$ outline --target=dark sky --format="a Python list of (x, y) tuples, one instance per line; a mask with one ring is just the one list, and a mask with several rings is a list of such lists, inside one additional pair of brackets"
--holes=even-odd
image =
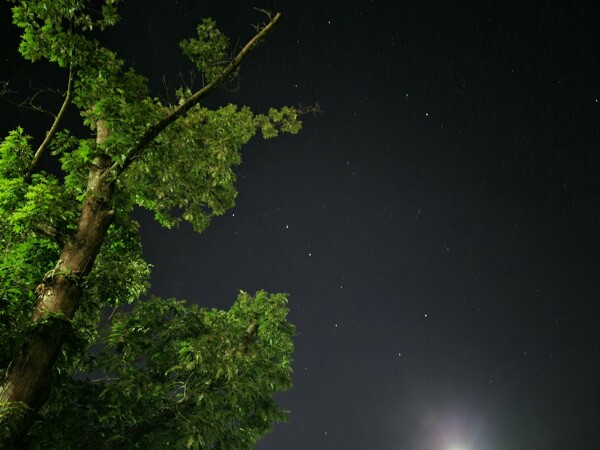
[[(147, 259), (155, 265), (152, 293), (189, 299), (209, 307), (229, 307), (239, 289), (290, 292), (292, 319), (297, 327), (293, 390), (279, 398), (291, 412), (289, 424), (279, 426), (256, 447), (261, 450), (399, 449), (404, 450), (592, 450), (600, 448), (600, 325), (598, 299), (600, 291), (600, 10), (597, 0), (577, 0), (560, 2), (388, 0), (214, 1), (185, 0), (156, 2), (131, 0), (124, 3), (122, 23), (107, 36), (105, 41), (151, 80), (157, 96), (162, 93), (160, 79), (163, 73), (172, 85), (190, 69), (176, 46), (182, 38), (192, 36), (199, 18), (211, 15), (235, 41), (244, 42), (253, 34), (250, 24), (264, 20), (253, 5), (285, 14), (273, 36), (253, 53), (242, 69), (238, 92), (222, 92), (211, 102), (237, 102), (263, 111), (270, 106), (320, 103), (324, 113), (306, 119), (302, 134), (265, 142), (255, 138), (246, 148), (240, 173), (238, 205), (199, 236), (185, 226), (176, 231), (162, 230), (146, 213), (139, 213)], [(14, 37), (2, 29), (3, 72), (19, 77)], [(31, 116), (18, 113), (9, 122), (35, 123)], [(58, 87), (62, 77), (48, 76)], [(44, 80), (37, 64), (37, 80)]]

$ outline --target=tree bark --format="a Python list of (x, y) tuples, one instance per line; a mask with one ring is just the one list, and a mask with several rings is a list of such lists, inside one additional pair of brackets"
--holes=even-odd
[[(81, 292), (80, 281), (91, 270), (114, 213), (109, 204), (114, 187), (103, 175), (112, 163), (107, 155), (99, 155), (94, 160), (89, 173), (86, 196), (83, 202), (76, 230), (64, 246), (55, 268), (47, 273), (40, 287), (40, 297), (32, 319), (32, 326), (25, 336), (24, 342), (12, 361), (0, 391), (0, 402), (15, 403), (28, 406), (26, 415), (13, 414), (3, 418), (1, 426), (7, 426), (12, 430), (9, 438), (0, 437), (0, 448), (16, 448), (29, 428), (36, 413), (49, 397), (51, 373), (63, 341), (70, 328), (70, 321), (73, 317), (77, 308)], [(97, 142), (103, 142), (109, 134), (101, 120), (98, 124)]]

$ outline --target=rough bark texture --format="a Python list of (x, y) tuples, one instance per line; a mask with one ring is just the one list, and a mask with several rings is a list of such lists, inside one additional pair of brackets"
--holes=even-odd
[[(6, 418), (12, 429), (11, 438), (6, 442), (0, 440), (0, 448), (13, 448), (18, 446), (21, 439), (28, 429), (35, 414), (48, 398), (50, 375), (63, 340), (70, 327), (69, 320), (73, 318), (80, 298), (80, 281), (91, 269), (113, 216), (110, 203), (113, 188), (102, 174), (110, 167), (111, 161), (105, 154), (96, 157), (90, 169), (86, 197), (83, 203), (76, 231), (65, 244), (55, 268), (44, 277), (39, 301), (32, 318), (33, 326), (27, 334), (22, 346), (13, 360), (0, 391), (0, 402), (19, 402), (29, 407), (29, 413), (22, 417), (16, 416)], [(98, 142), (106, 140), (107, 132), (103, 122), (98, 122)]]

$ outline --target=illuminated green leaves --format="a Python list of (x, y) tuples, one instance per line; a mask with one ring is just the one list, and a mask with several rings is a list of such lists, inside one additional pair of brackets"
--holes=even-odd
[[(149, 209), (163, 226), (172, 227), (185, 220), (200, 232), (208, 226), (212, 217), (233, 208), (237, 196), (235, 168), (242, 160), (241, 150), (258, 132), (270, 139), (282, 132), (296, 134), (302, 126), (293, 107), (271, 108), (265, 115), (231, 104), (214, 109), (186, 101), (197, 94), (186, 88), (176, 90), (176, 105), (151, 96), (145, 78), (126, 66), (116, 54), (89, 37), (88, 33), (117, 23), (116, 0), (91, 3), (86, 0), (11, 1), (14, 23), (23, 30), (20, 52), (28, 60), (46, 59), (69, 70), (72, 98), (89, 132), (82, 136), (58, 126), (47, 134), (48, 148), (61, 167), (55, 175), (39, 170), (25, 177), (34, 155), (29, 136), (19, 126), (0, 142), (0, 378), (31, 327), (32, 310), (54, 280), (51, 275), (65, 247), (84, 244), (77, 230), (83, 201), (101, 198), (93, 187), (104, 186), (112, 220), (88, 275), (67, 274), (77, 294), (77, 309), (51, 375), (53, 390), (28, 435), (29, 448), (183, 448), (248, 449), (276, 423), (287, 418), (272, 398), (275, 393), (290, 388), (293, 326), (288, 322), (287, 296), (259, 291), (254, 297), (242, 291), (229, 311), (203, 309), (187, 302), (145, 297), (149, 287), (150, 265), (143, 260), (138, 225), (129, 215), (136, 205)], [(182, 41), (181, 48), (202, 73), (205, 85), (234, 70), (228, 51), (228, 40), (209, 18), (197, 26), (198, 37)], [(54, 327), (60, 313), (45, 320), (43, 327)], [(0, 405), (0, 414), (9, 411), (11, 405)], [(106, 137), (96, 140), (100, 130), (107, 130)]]
[(203, 74), (206, 83), (210, 83), (219, 77), (229, 62), (227, 51), (229, 44), (228, 38), (219, 31), (214, 20), (205, 18), (197, 28), (198, 38), (192, 38), (183, 40), (180, 44), (183, 53), (189, 57), (199, 71)]
[(33, 156), (33, 151), (29, 143), (31, 136), (26, 135), (22, 127), (18, 127), (9, 133), (9, 135), (0, 142), (0, 179), (10, 179), (23, 176)]
[(181, 219), (190, 222), (196, 231), (202, 231), (208, 226), (212, 217), (223, 214), (233, 206), (237, 195), (234, 168), (241, 163), (241, 148), (261, 129), (265, 138), (276, 137), (280, 131), (297, 133), (301, 125), (293, 108), (271, 109), (268, 115), (256, 115), (248, 108), (230, 104), (215, 110), (198, 107), (193, 108), (188, 114), (165, 130), (124, 175), (123, 182), (134, 203), (153, 211), (158, 222), (169, 228), (178, 224)]
[(229, 311), (202, 309), (182, 301), (153, 298), (136, 304), (130, 312), (116, 314), (106, 330), (101, 345), (103, 350), (95, 359), (95, 381), (74, 380), (61, 390), (60, 408), (47, 410), (45, 424), (35, 430), (36, 442), (47, 446), (54, 442), (48, 437), (60, 435), (62, 446), (90, 444), (104, 440), (130, 448), (183, 448), (191, 442), (192, 448), (251, 449), (259, 438), (275, 424), (287, 418), (272, 399), (273, 393), (290, 387), (293, 326), (287, 322), (287, 297), (260, 291), (254, 296), (242, 292)]
[(96, 28), (101, 30), (116, 24), (119, 19), (116, 9), (116, 0), (105, 0), (100, 7), (100, 11), (91, 7), (90, 2), (82, 0), (23, 1), (8, 0), (17, 5), (12, 8), (14, 24), (23, 30), (19, 50), (23, 57), (31, 61), (36, 61), (43, 58), (56, 63), (61, 67), (76, 66), (82, 66), (92, 54), (96, 46), (93, 40), (88, 40), (81, 33), (89, 32)]

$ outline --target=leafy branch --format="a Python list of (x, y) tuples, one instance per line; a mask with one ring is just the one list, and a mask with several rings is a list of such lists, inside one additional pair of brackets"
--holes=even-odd
[(109, 169), (104, 172), (103, 177), (112, 172), (117, 176), (128, 168), (131, 164), (148, 145), (167, 127), (181, 117), (193, 107), (225, 82), (231, 74), (235, 72), (249, 53), (271, 32), (281, 17), (281, 13), (277, 13), (272, 18), (265, 26), (260, 29), (257, 33), (240, 51), (231, 62), (221, 73), (217, 78), (190, 96), (189, 98), (176, 108), (168, 115), (150, 127), (129, 150), (123, 161), (115, 162)]

